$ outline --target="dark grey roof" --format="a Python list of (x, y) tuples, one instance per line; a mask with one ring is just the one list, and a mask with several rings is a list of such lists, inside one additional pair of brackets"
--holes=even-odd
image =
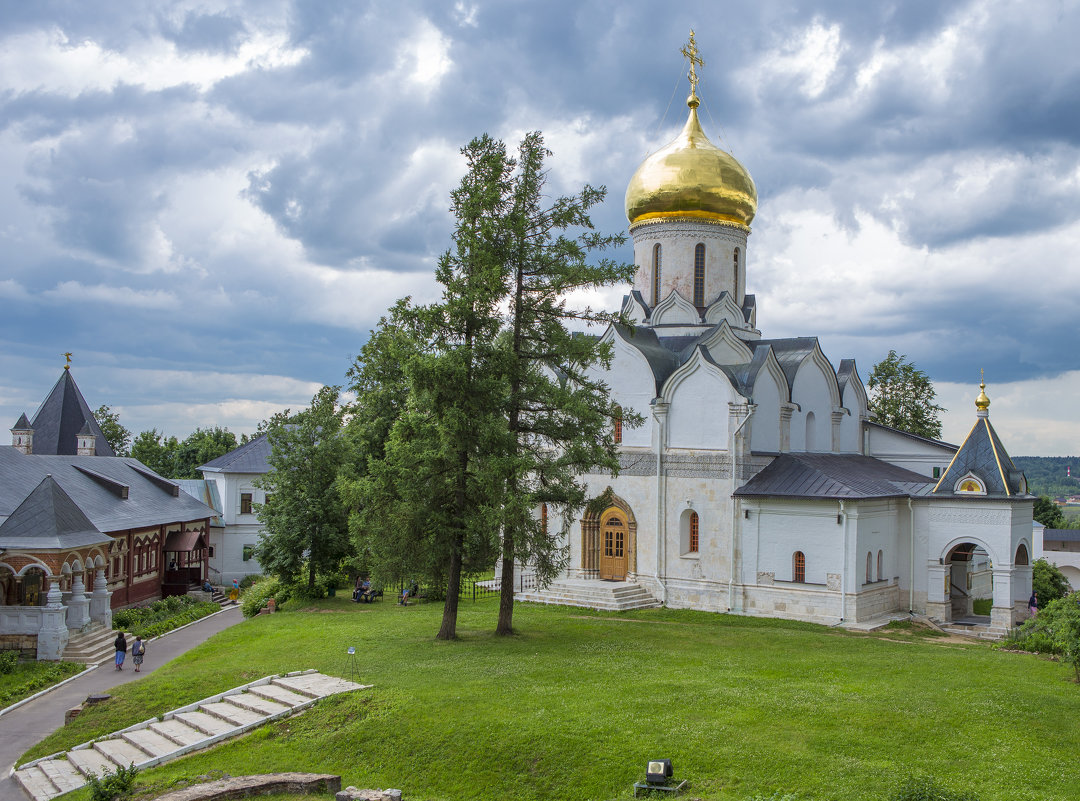
[[(134, 458), (124, 457), (24, 455), (11, 446), (0, 446), (0, 516), (9, 516), (48, 474), (52, 477), (99, 531), (107, 533), (174, 522), (191, 521), (211, 517), (215, 511), (186, 493), (171, 494), (172, 483), (158, 476)], [(127, 488), (126, 498), (109, 488), (106, 483)]]
[(917, 496), (925, 494), (932, 486), (931, 479), (887, 462), (865, 456), (850, 454), (789, 453), (780, 455), (752, 479), (734, 493), (735, 497), (780, 497), (810, 499), (860, 499)]
[(872, 421), (866, 421), (865, 425), (876, 428), (917, 441), (941, 447), (955, 451), (959, 450), (959, 446), (951, 443), (922, 436), (888, 426)]
[(0, 526), (0, 548), (55, 549), (77, 548), (110, 542), (111, 538), (96, 528), (79, 507), (53, 478), (47, 475)]
[(210, 518), (210, 526), (217, 528), (224, 527), (224, 523), (221, 517), (223, 507), (216, 481), (209, 481), (202, 479), (180, 479), (175, 481), (183, 491), (214, 509), (218, 514)]
[(31, 424), (34, 431), (32, 453), (40, 455), (75, 455), (77, 450), (77, 437), (86, 424), (96, 437), (95, 452), (97, 456), (115, 456), (114, 452), (102, 433), (91, 410), (78, 388), (69, 369), (64, 369), (59, 379), (37, 411)]
[(805, 359), (813, 353), (818, 341), (816, 337), (795, 337), (788, 338), (748, 341), (748, 345), (755, 350), (767, 346), (771, 347), (786, 377), (790, 393), (798, 370)]
[[(245, 444), (197, 468), (202, 471), (233, 473), (264, 474), (270, 472), (269, 458), (271, 447), (266, 435), (262, 434)], [(635, 334), (643, 329), (637, 328)]]
[(32, 430), (32, 427), (24, 412), (22, 413), (16, 424), (12, 427), (11, 431), (17, 431)]
[(1044, 541), (1080, 542), (1080, 530), (1072, 529), (1061, 530), (1057, 529), (1050, 529), (1048, 528), (1043, 530), (1043, 537)]
[(987, 496), (1008, 497), (1026, 495), (1026, 481), (1022, 472), (1016, 468), (992, 426), (987, 416), (980, 416), (936, 485), (934, 493), (940, 495), (953, 495), (954, 485), (970, 472), (984, 484)]
[(658, 396), (664, 381), (682, 364), (678, 353), (674, 352), (665, 346), (658, 338), (655, 332), (651, 327), (637, 326), (632, 329), (626, 326), (616, 323), (614, 328), (624, 341), (638, 349), (646, 359), (652, 370), (655, 381), (655, 391)]

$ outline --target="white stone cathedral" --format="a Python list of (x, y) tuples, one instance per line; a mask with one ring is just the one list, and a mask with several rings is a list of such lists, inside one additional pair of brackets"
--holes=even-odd
[[(974, 630), (998, 635), (1025, 613), (1031, 586), (1032, 498), (988, 420), (989, 398), (980, 390), (973, 430), (960, 448), (879, 425), (868, 415), (866, 391), (853, 359), (831, 364), (814, 337), (767, 339), (758, 328), (756, 297), (747, 293), (750, 226), (757, 210), (757, 189), (744, 166), (708, 140), (698, 120), (694, 46), (691, 39), (689, 116), (679, 136), (640, 164), (626, 191), (626, 211), (638, 270), (623, 309), (634, 327), (611, 326), (602, 337), (613, 345), (613, 363), (597, 372), (621, 407), (645, 418), (643, 427), (616, 427), (621, 467), (618, 476), (591, 474), (586, 477), (593, 498), (610, 488), (614, 502), (604, 512), (548, 523), (562, 530), (569, 559), (564, 576), (544, 590), (519, 594), (521, 599), (614, 608), (653, 605), (790, 618), (833, 624), (860, 622), (913, 612), (945, 622), (966, 620)], [(990, 619), (972, 618), (975, 599), (992, 598)]]

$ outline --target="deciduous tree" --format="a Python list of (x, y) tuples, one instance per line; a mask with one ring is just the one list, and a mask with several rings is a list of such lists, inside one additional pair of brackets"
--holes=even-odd
[(102, 405), (95, 410), (93, 414), (105, 438), (116, 456), (125, 456), (129, 455), (128, 447), (131, 442), (131, 432), (120, 423), (119, 415), (107, 405)]
[(1055, 529), (1059, 529), (1066, 528), (1066, 520), (1061, 508), (1048, 497), (1044, 495), (1036, 499), (1033, 510), (1033, 516), (1035, 520), (1048, 528)]
[(257, 514), (265, 529), (256, 547), (256, 558), (266, 571), (287, 582), (296, 581), (305, 563), (308, 569), (308, 587), (314, 589), (317, 572), (333, 570), (349, 550), (346, 508), (341, 500), (337, 479), (346, 456), (347, 443), (342, 434), (343, 408), (338, 404), (339, 388), (326, 386), (318, 391), (309, 407), (295, 414), (286, 410), (272, 417), (266, 430), (271, 448), (269, 459), (270, 471), (255, 482), (273, 496), (257, 509)]
[(886, 358), (874, 366), (869, 378), (868, 385), (870, 390), (869, 409), (879, 423), (920, 436), (936, 439), (940, 438), (942, 428), (939, 414), (946, 409), (934, 403), (936, 392), (928, 375), (906, 359), (906, 355), (897, 355), (896, 350), (890, 350)]

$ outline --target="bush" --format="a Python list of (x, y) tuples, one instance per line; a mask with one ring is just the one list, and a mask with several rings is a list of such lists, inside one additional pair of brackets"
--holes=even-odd
[(14, 671), (18, 663), (19, 652), (14, 650), (0, 652), (0, 675), (9, 675)]
[(220, 607), (212, 602), (202, 602), (193, 597), (184, 595), (165, 598), (143, 607), (135, 607), (118, 610), (113, 614), (113, 628), (148, 638), (157, 636), (218, 611)]
[(978, 796), (972, 793), (954, 791), (947, 788), (930, 778), (926, 777), (912, 777), (905, 780), (895, 794), (890, 797), (891, 801), (979, 801)]
[(973, 614), (977, 615), (988, 616), (991, 614), (992, 608), (992, 599), (988, 598), (978, 598), (973, 600)]
[(246, 574), (239, 582), (241, 590), (245, 590), (249, 588), (257, 581), (264, 577), (260, 574)]
[(91, 789), (91, 801), (120, 801), (131, 797), (134, 783), (138, 770), (133, 763), (126, 768), (118, 766), (114, 772), (105, 771), (101, 778), (91, 772), (88, 778), (88, 783)]
[(244, 594), (241, 600), (241, 606), (242, 614), (246, 617), (253, 617), (264, 607), (270, 598), (274, 598), (279, 607), (285, 603), (291, 596), (291, 589), (274, 576), (264, 576), (257, 580)]
[(1050, 564), (1046, 559), (1037, 559), (1032, 566), (1032, 586), (1038, 597), (1038, 607), (1041, 611), (1054, 601), (1067, 595), (1070, 591), (1070, 585), (1063, 573), (1054, 565)]
[(1014, 630), (1004, 642), (1006, 646), (1034, 652), (1051, 653), (1061, 656), (1064, 661), (1073, 665), (1077, 675), (1077, 680), (1080, 681), (1080, 592), (1055, 600), (1039, 611), (1037, 617), (1028, 620), (1018, 628)]

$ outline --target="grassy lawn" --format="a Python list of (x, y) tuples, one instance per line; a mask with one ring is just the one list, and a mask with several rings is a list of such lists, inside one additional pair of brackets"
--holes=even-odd
[(741, 799), (783, 790), (803, 799), (883, 799), (909, 773), (926, 774), (977, 792), (982, 800), (1075, 799), (1080, 782), (1080, 691), (1067, 668), (1046, 660), (923, 636), (906, 626), (895, 626), (875, 637), (804, 624), (681, 611), (649, 610), (619, 615), (527, 605), (516, 608), (517, 637), (494, 638), (496, 601), (463, 604), (456, 643), (434, 641), (442, 607), (432, 603), (403, 609), (388, 601), (358, 606), (341, 597), (237, 625), (142, 680), (115, 688), (113, 700), (94, 706), (32, 751), (30, 757), (55, 751), (264, 675), (311, 667), (344, 676), (347, 645), (358, 646), (362, 679), (374, 689), (326, 700), (307, 713), (143, 774), (139, 781), (162, 790), (218, 770), (235, 775), (287, 770), (340, 773), (346, 786), (401, 788), (408, 799), (626, 799), (649, 758), (671, 757), (677, 777), (691, 780), (690, 799)]
[(11, 674), (0, 674), (0, 709), (9, 706), (46, 688), (82, 671), (86, 667), (81, 664), (58, 662), (37, 662), (28, 661), (19, 664)]

